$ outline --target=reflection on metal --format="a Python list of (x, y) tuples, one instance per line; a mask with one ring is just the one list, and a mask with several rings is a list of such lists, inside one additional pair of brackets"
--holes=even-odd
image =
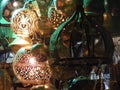
[(12, 40), (14, 41), (10, 43), (9, 46), (16, 45), (31, 45), (32, 43), (31, 39), (27, 38), (22, 38), (18, 37), (16, 38), (14, 39), (16, 40)]

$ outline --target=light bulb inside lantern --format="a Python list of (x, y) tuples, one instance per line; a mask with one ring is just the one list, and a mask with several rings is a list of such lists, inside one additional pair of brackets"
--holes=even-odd
[(12, 3), (14, 4), (13, 5), (14, 7), (18, 7), (18, 2), (16, 1)]
[(49, 87), (46, 83), (44, 86), (45, 89), (48, 89)]
[(29, 61), (29, 62), (31, 65), (35, 65), (36, 64), (36, 60), (35, 57), (31, 57)]

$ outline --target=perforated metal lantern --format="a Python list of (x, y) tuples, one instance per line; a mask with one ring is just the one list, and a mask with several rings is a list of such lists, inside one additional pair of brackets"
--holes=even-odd
[(37, 13), (35, 11), (23, 8), (21, 9), (19, 9), (15, 11), (14, 12), (12, 16), (11, 22), (11, 26), (14, 33), (18, 35), (23, 37), (24, 35), (24, 37), (32, 35), (36, 32), (35, 31), (39, 29), (38, 22), (39, 22), (39, 18), (37, 17)]
[(62, 23), (68, 19), (74, 12), (76, 8), (76, 0), (52, 0), (51, 4), (48, 9), (48, 16), (49, 20), (55, 27), (56, 28)]
[[(32, 47), (27, 48), (29, 47), (22, 48), (18, 51), (14, 59), (13, 64), (13, 70), (16, 76), (19, 80), (21, 82), (27, 84), (34, 84), (32, 85), (36, 84), (43, 85), (48, 84), (49, 80), (51, 76), (51, 73), (49, 68), (49, 64), (47, 60), (47, 57), (45, 53), (43, 54), (44, 51), (41, 51), (39, 48), (41, 48), (41, 46), (38, 48), (37, 46), (30, 48)], [(37, 48), (39, 49), (36, 51), (37, 52), (33, 54), (33, 50), (35, 49)]]

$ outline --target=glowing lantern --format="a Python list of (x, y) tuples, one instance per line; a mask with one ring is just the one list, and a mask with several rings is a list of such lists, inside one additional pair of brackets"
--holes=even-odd
[(12, 16), (11, 21), (11, 25), (13, 32), (19, 36), (26, 37), (27, 37), (34, 34), (37, 29), (38, 31), (38, 24), (39, 20), (36, 13), (32, 10), (26, 9), (17, 9), (19, 10), (15, 10)]
[[(40, 45), (38, 44), (33, 46), (31, 47), (33, 48), (27, 47), (21, 48), (17, 53), (14, 59), (13, 64), (13, 70), (16, 76), (19, 80), (21, 82), (25, 84), (28, 84), (37, 85), (35, 84), (39, 85), (37, 84), (44, 86), (42, 85), (48, 84), (49, 80), (51, 76), (51, 72), (50, 72), (47, 54), (43, 49), (44, 48)], [(34, 50), (37, 50), (35, 53)]]
[(48, 16), (49, 20), (55, 27), (55, 29), (62, 23), (68, 19), (66, 18), (68, 18), (72, 15), (76, 8), (76, 0), (52, 0), (52, 2), (48, 9)]

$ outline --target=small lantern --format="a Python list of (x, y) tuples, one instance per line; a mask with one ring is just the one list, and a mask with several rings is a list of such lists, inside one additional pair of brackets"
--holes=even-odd
[(11, 27), (14, 33), (18, 35), (18, 36), (27, 37), (32, 35), (36, 32), (35, 31), (39, 29), (38, 25), (39, 19), (37, 16), (36, 12), (35, 11), (23, 8), (21, 9), (15, 10), (12, 16), (11, 21)]

